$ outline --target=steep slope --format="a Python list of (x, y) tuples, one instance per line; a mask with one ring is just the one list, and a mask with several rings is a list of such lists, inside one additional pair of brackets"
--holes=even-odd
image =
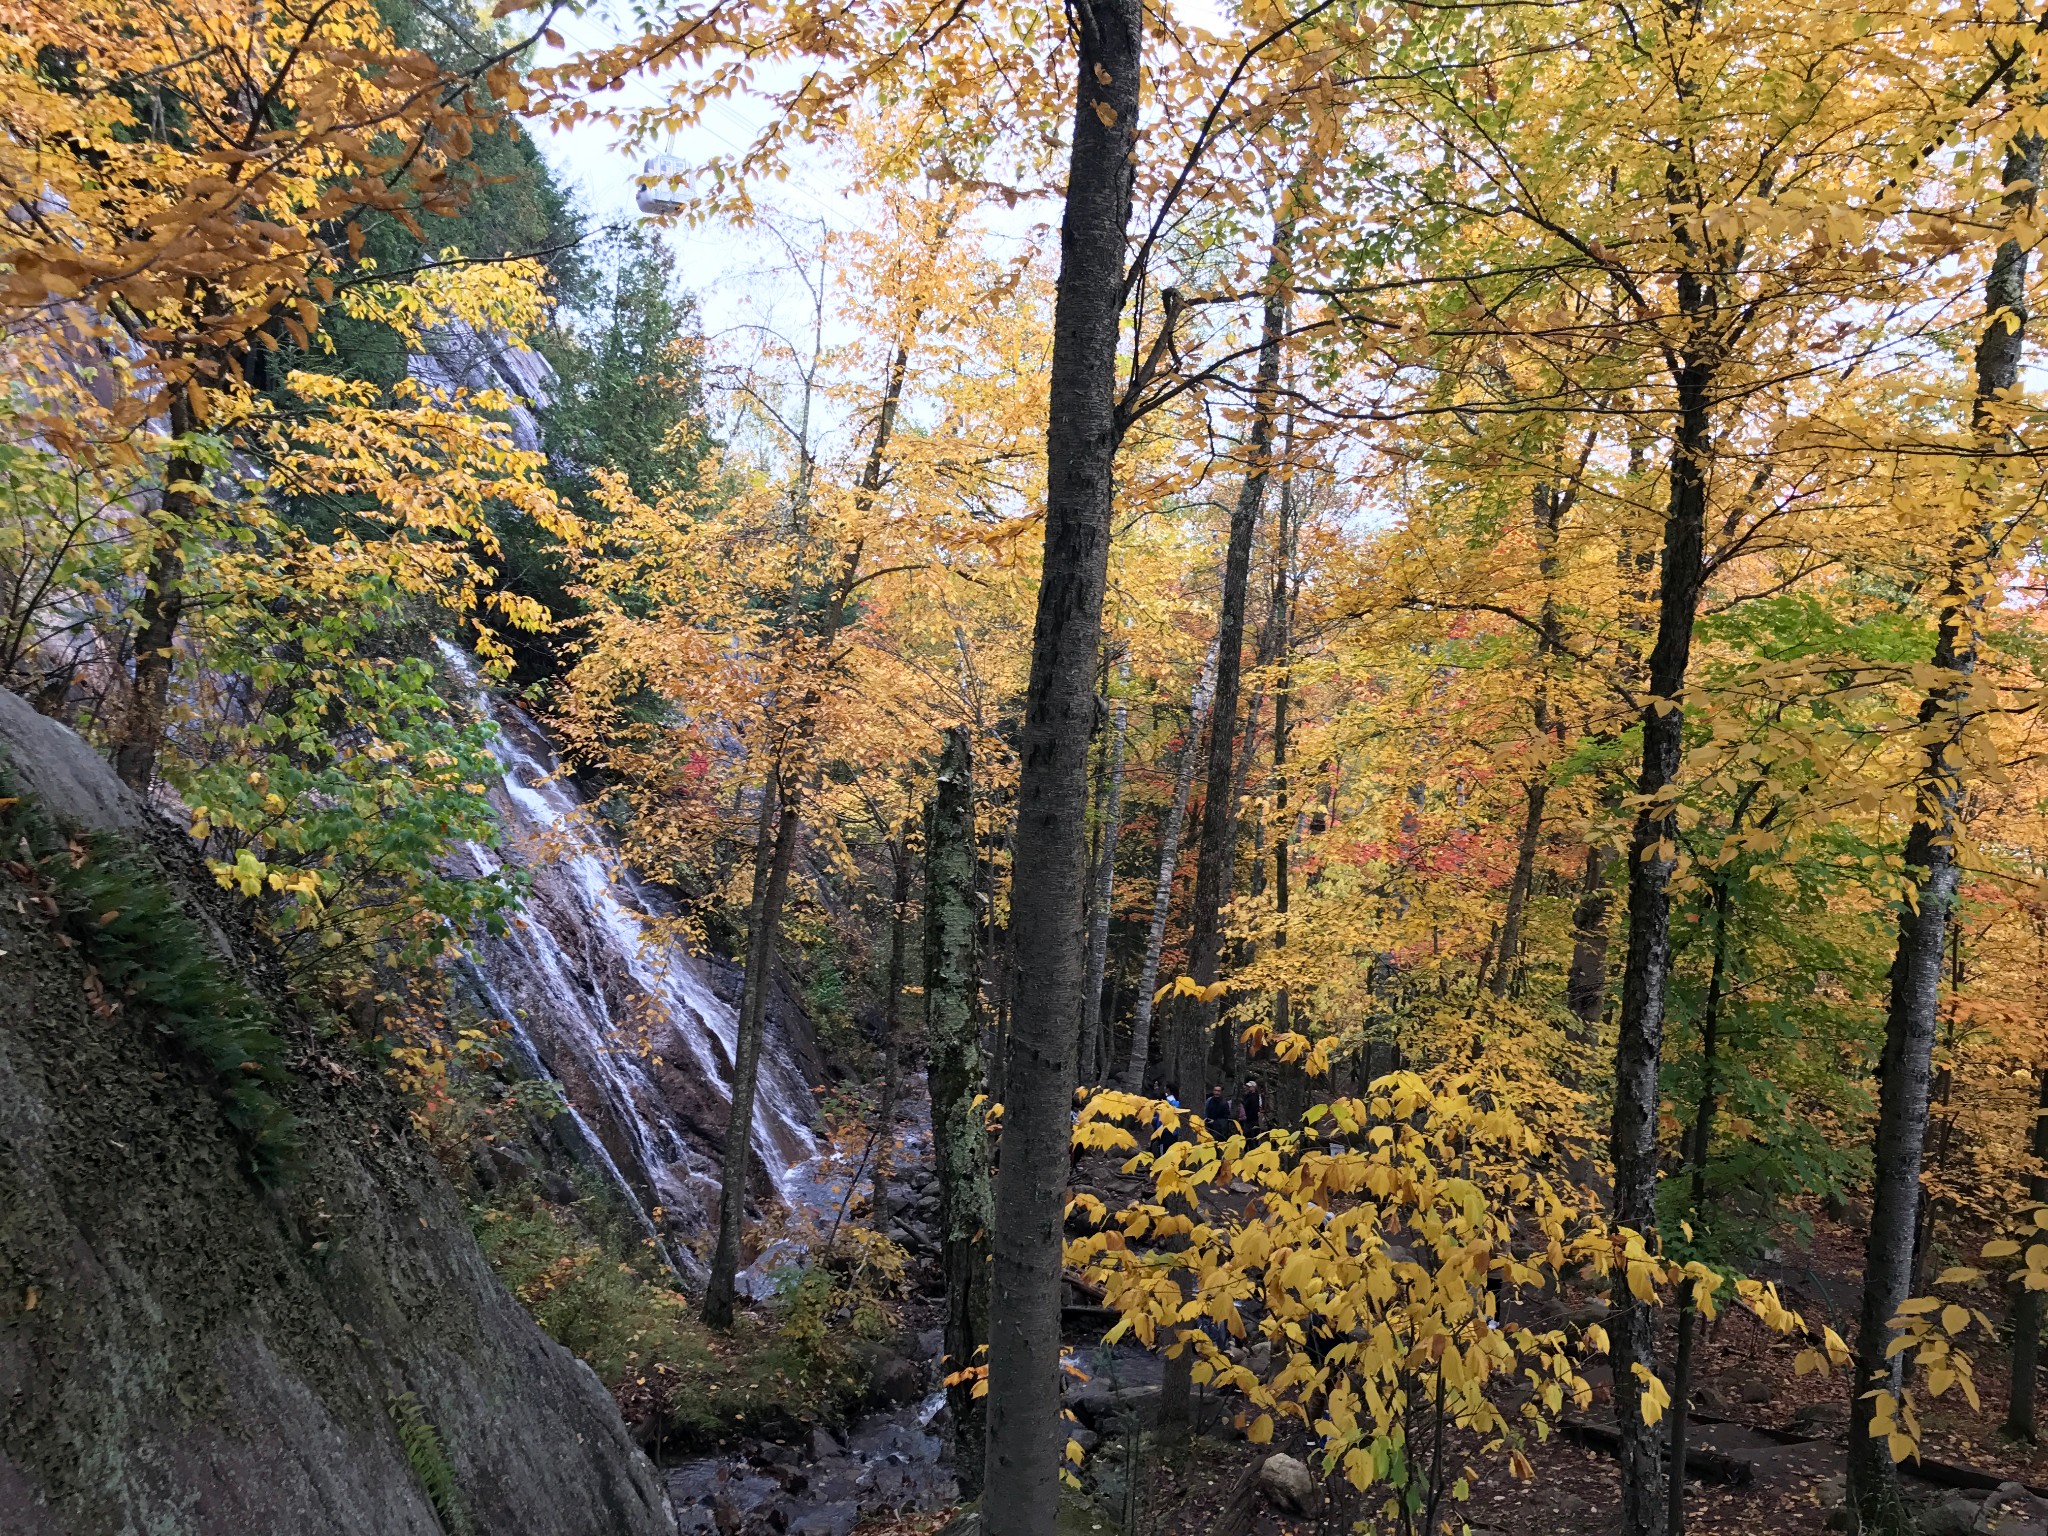
[(252, 1174), (248, 1129), (231, 1123), (224, 1087), (142, 1002), (104, 999), (92, 966), (93, 939), (9, 836), (0, 873), (0, 1530), (30, 1536), (147, 1532), (152, 1536), (421, 1536), (466, 1529), (498, 1536), (657, 1536), (674, 1530), (660, 1486), (592, 1372), (541, 1333), (487, 1270), (454, 1195), (375, 1071), (350, 1045), (310, 1025), (180, 836), (140, 808), (79, 739), (0, 692), (0, 755), (22, 807), (78, 832), (97, 831), (93, 859), (131, 857), (142, 878), (169, 889), (183, 918), (164, 926), (217, 951), (220, 973), (249, 990), (284, 1048), (274, 1097), (297, 1124), (290, 1170), (266, 1183)]

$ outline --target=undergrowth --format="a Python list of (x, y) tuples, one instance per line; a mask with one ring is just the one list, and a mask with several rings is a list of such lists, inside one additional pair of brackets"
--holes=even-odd
[(226, 972), (208, 935), (159, 874), (113, 837), (97, 833), (63, 837), (24, 800), (8, 802), (0, 827), (0, 848), (12, 847), (4, 867), (62, 927), (62, 942), (77, 946), (87, 968), (87, 999), (102, 1016), (133, 1008), (206, 1083), (259, 1180), (273, 1184), (286, 1176), (297, 1154), (297, 1126), (277, 1095), (287, 1081), (284, 1047), (265, 1004)]
[[(690, 1299), (660, 1280), (641, 1247), (605, 1227), (594, 1196), (569, 1209), (552, 1206), (528, 1190), (497, 1205), (472, 1207), (479, 1243), (502, 1280), (550, 1335), (592, 1366), (646, 1440), (680, 1451), (812, 1421), (841, 1421), (858, 1402), (861, 1377), (845, 1350), (843, 1338), (817, 1326), (816, 1300), (805, 1287), (786, 1287), (784, 1301), (762, 1313), (745, 1313), (729, 1334), (703, 1326)], [(599, 1228), (594, 1234), (581, 1218), (588, 1214)]]

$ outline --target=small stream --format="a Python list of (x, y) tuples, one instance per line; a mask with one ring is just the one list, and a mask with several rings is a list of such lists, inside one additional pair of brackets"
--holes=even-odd
[(666, 1475), (681, 1536), (847, 1536), (861, 1521), (943, 1508), (958, 1501), (958, 1488), (944, 1455), (945, 1392), (936, 1391), (916, 1402), (858, 1420), (842, 1438), (820, 1427), (801, 1443), (759, 1442), (732, 1455), (699, 1458), (672, 1467)]

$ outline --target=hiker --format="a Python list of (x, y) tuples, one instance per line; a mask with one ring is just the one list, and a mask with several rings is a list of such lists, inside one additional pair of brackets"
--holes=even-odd
[(1238, 1133), (1240, 1129), (1231, 1101), (1224, 1096), (1221, 1084), (1211, 1086), (1202, 1112), (1211, 1134), (1220, 1141)]
[[(1161, 1111), (1155, 1107), (1151, 1123), (1150, 1150), (1156, 1155), (1162, 1152), (1175, 1138), (1178, 1131), (1168, 1129)], [(1178, 1110), (1180, 1106), (1176, 1085), (1167, 1085), (1159, 1102)]]
[(1259, 1084), (1254, 1080), (1247, 1080), (1243, 1086), (1241, 1099), (1243, 1128), (1248, 1139), (1258, 1134), (1262, 1118), (1263, 1098)]

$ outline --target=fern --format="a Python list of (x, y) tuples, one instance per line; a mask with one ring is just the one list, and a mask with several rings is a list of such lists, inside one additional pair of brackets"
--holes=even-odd
[(407, 1462), (426, 1495), (447, 1536), (474, 1536), (475, 1529), (446, 1456), (439, 1436), (415, 1394), (411, 1390), (391, 1399), (389, 1407)]
[(25, 801), (17, 800), (0, 821), (0, 844), (12, 842), (25, 862), (8, 861), (7, 870), (47, 902), (91, 969), (97, 1008), (134, 1007), (199, 1072), (220, 1103), (223, 1117), (246, 1148), (253, 1173), (265, 1183), (277, 1183), (289, 1172), (297, 1149), (297, 1126), (277, 1094), (287, 1081), (284, 1045), (272, 1028), (267, 1006), (225, 972), (208, 935), (158, 873), (111, 837), (93, 833), (66, 839)]

